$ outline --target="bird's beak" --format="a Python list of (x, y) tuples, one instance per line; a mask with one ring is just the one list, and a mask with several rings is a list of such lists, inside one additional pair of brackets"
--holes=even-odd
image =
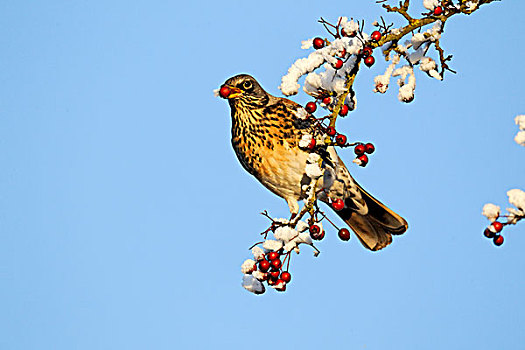
[(230, 88), (230, 94), (226, 97), (229, 99), (231, 99), (239, 96), (242, 95), (243, 91), (240, 89), (232, 86), (228, 86), (229, 90)]

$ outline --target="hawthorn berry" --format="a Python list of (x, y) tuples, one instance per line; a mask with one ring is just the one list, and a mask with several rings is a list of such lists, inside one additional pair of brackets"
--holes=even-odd
[(373, 56), (369, 56), (364, 59), (364, 62), (367, 67), (371, 67), (375, 62), (375, 60)]
[(316, 141), (315, 138), (312, 138), (308, 146), (308, 149), (312, 150), (314, 149), (316, 145)]
[(317, 104), (316, 106), (315, 102), (309, 101), (304, 108), (309, 113), (314, 113), (317, 108)]
[(346, 116), (348, 114), (349, 108), (346, 104), (343, 104), (341, 107), (340, 112), (339, 110), (339, 115), (342, 116)]
[(334, 200), (333, 200), (331, 204), (334, 210), (339, 211), (343, 209), (345, 205), (343, 200), (339, 198)]
[(484, 233), (485, 237), (490, 238), (492, 238), (497, 234), (491, 230), (492, 229), (486, 228), (484, 231)]
[(314, 224), (309, 227), (309, 232), (312, 234), (316, 234), (320, 233), (321, 230), (319, 226)]
[(267, 272), (269, 270), (270, 266), (270, 262), (267, 260), (261, 260), (259, 263), (259, 270), (262, 272)]
[(501, 231), (503, 228), (503, 224), (497, 221), (494, 221), (491, 225), (496, 233), (501, 232)]
[(280, 272), (278, 269), (276, 270), (271, 270), (269, 273), (272, 279), (277, 280), (279, 278)]
[(282, 265), (282, 263), (280, 259), (278, 258), (273, 260), (270, 263), (273, 268), (279, 270)]
[(364, 145), (365, 149), (365, 152), (369, 154), (371, 154), (375, 151), (375, 147), (372, 143), (368, 143)]
[(341, 34), (342, 36), (355, 37), (357, 33), (354, 31), (348, 33), (343, 29), (341, 29)]
[(363, 167), (365, 167), (367, 165), (368, 161), (368, 156), (365, 154), (362, 155), (357, 158), (362, 162), (359, 165)]
[(278, 291), (285, 291), (286, 289), (286, 284), (282, 279), (278, 279), (275, 283), (275, 285), (280, 285), (280, 287), (276, 288), (274, 288)]
[(324, 99), (323, 97), (322, 103), (326, 105), (327, 105), (331, 104), (332, 100), (332, 98), (330, 97), (325, 97)]
[(231, 91), (231, 89), (227, 86), (222, 86), (219, 91), (219, 93), (220, 97), (225, 98), (226, 98), (230, 95)]
[(291, 274), (287, 271), (285, 271), (281, 273), (280, 278), (282, 280), (286, 283), (289, 283), (291, 280)]
[(341, 146), (346, 144), (347, 140), (347, 138), (346, 136), (342, 134), (338, 134), (336, 137), (336, 143)]
[(338, 231), (338, 235), (341, 240), (346, 241), (350, 240), (350, 233), (348, 229), (344, 228), (343, 228)]
[(374, 31), (371, 35), (371, 39), (376, 42), (380, 40), (382, 36), (382, 34), (378, 31)]
[(279, 258), (279, 253), (277, 252), (271, 252), (267, 254), (267, 258), (270, 262), (271, 261), (275, 259)]
[(337, 59), (336, 63), (332, 66), (336, 69), (339, 69), (343, 67), (343, 61), (341, 59)]
[(354, 153), (359, 156), (364, 154), (366, 150), (365, 146), (362, 144), (357, 144), (354, 149)]
[(435, 8), (434, 9), (433, 14), (436, 16), (438, 16), (442, 14), (443, 10), (443, 8), (439, 6)]
[(362, 49), (361, 49), (359, 53), (360, 53), (362, 57), (370, 57), (368, 56), (372, 55), (373, 51), (371, 47), (370, 47), (367, 46)]
[(336, 133), (336, 129), (334, 127), (330, 126), (328, 128), (327, 126), (326, 133), (330, 136), (334, 136)]
[(493, 241), (496, 246), (501, 246), (503, 244), (504, 240), (503, 236), (502, 236), (498, 234), (494, 236)]
[(313, 39), (313, 46), (316, 50), (319, 49), (323, 48), (325, 46), (325, 42), (322, 38), (318, 37), (317, 37)]

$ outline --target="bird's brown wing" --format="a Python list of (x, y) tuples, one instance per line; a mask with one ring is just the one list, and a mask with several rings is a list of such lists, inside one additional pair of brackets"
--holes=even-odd
[[(404, 233), (408, 227), (407, 221), (379, 201), (361, 187), (353, 178), (342, 161), (337, 155), (332, 147), (329, 151), (331, 160), (335, 163), (335, 180), (329, 190), (329, 194), (337, 191), (336, 197), (343, 196), (345, 203), (345, 209), (336, 212), (355, 233), (363, 245), (368, 249), (375, 251), (382, 249), (392, 242), (392, 235), (399, 235)], [(282, 98), (281, 100), (289, 110), (295, 111), (303, 107), (290, 100)]]

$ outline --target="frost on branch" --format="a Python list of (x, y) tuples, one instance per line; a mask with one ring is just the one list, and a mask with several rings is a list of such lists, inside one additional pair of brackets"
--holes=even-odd
[[(482, 215), (488, 218), (492, 223), (485, 229), (484, 233), (487, 238), (492, 238), (497, 246), (503, 244), (503, 237), (499, 234), (505, 225), (513, 225), (525, 218), (525, 192), (519, 189), (513, 189), (506, 192), (509, 199), (509, 203), (513, 205), (516, 208), (507, 208), (507, 214), (503, 216), (500, 215), (500, 207), (490, 203), (484, 205), (482, 212)], [(516, 124), (518, 125), (521, 131), (516, 135), (515, 140), (518, 144), (525, 146), (525, 115), (518, 115), (515, 119)], [(501, 217), (507, 220), (504, 222), (497, 221)], [(524, 140), (519, 140), (520, 133), (522, 133)]]
[(516, 135), (514, 139), (516, 143), (517, 143), (522, 146), (525, 146), (525, 115), (519, 115), (515, 117), (515, 122), (518, 126), (520, 130)]
[(513, 189), (506, 192), (509, 199), (509, 203), (513, 205), (516, 208), (507, 208), (507, 215), (500, 215), (500, 207), (490, 203), (484, 205), (482, 213), (485, 216), (491, 221), (491, 224), (485, 229), (484, 234), (487, 238), (491, 238), (498, 247), (504, 242), (503, 236), (500, 233), (505, 226), (509, 225), (513, 225), (525, 218), (525, 192), (519, 189)]

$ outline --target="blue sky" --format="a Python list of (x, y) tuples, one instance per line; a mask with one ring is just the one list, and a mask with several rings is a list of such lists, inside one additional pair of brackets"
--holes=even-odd
[[(341, 15), (372, 21), (385, 13), (372, 1), (347, 2), (190, 2), (186, 3), (133, 1), (88, 2), (52, 1), (33, 3), (7, 0), (0, 5), (0, 119), (0, 284), (0, 349), (234, 349), (269, 346), (308, 349), (522, 349), (525, 343), (524, 261), (525, 223), (505, 229), (505, 244), (497, 249), (481, 235), (487, 220), (480, 214), (484, 202), (507, 206), (506, 190), (525, 187), (525, 150), (512, 140), (518, 129), (512, 118), (525, 112), (522, 34), (525, 4), (506, 0), (485, 7), (470, 17), (457, 17), (448, 22), (441, 46), (454, 57), (451, 66), (459, 72), (438, 83), (419, 73), (415, 101), (409, 105), (398, 103), (395, 90), (380, 96), (372, 92), (373, 77), (383, 72), (384, 62), (361, 72), (356, 81), (358, 109), (337, 125), (353, 139), (372, 140), (378, 149), (367, 168), (350, 167), (353, 176), (370, 191), (409, 220), (410, 230), (382, 252), (367, 252), (355, 239), (343, 244), (332, 230), (320, 245), (322, 254), (316, 259), (306, 250), (292, 261), (293, 280), (286, 293), (268, 292), (259, 298), (241, 289), (240, 265), (268, 222), (258, 213), (266, 208), (275, 216), (287, 215), (286, 203), (265, 190), (241, 168), (231, 148), (229, 107), (224, 101), (213, 97), (212, 91), (235, 73), (252, 73), (270, 93), (279, 94), (280, 79), (294, 60), (307, 54), (300, 47), (300, 41), (323, 33), (318, 17), (334, 20)], [(348, 164), (353, 157), (350, 150), (341, 154)], [(304, 104), (308, 99), (300, 94), (294, 100)]]

